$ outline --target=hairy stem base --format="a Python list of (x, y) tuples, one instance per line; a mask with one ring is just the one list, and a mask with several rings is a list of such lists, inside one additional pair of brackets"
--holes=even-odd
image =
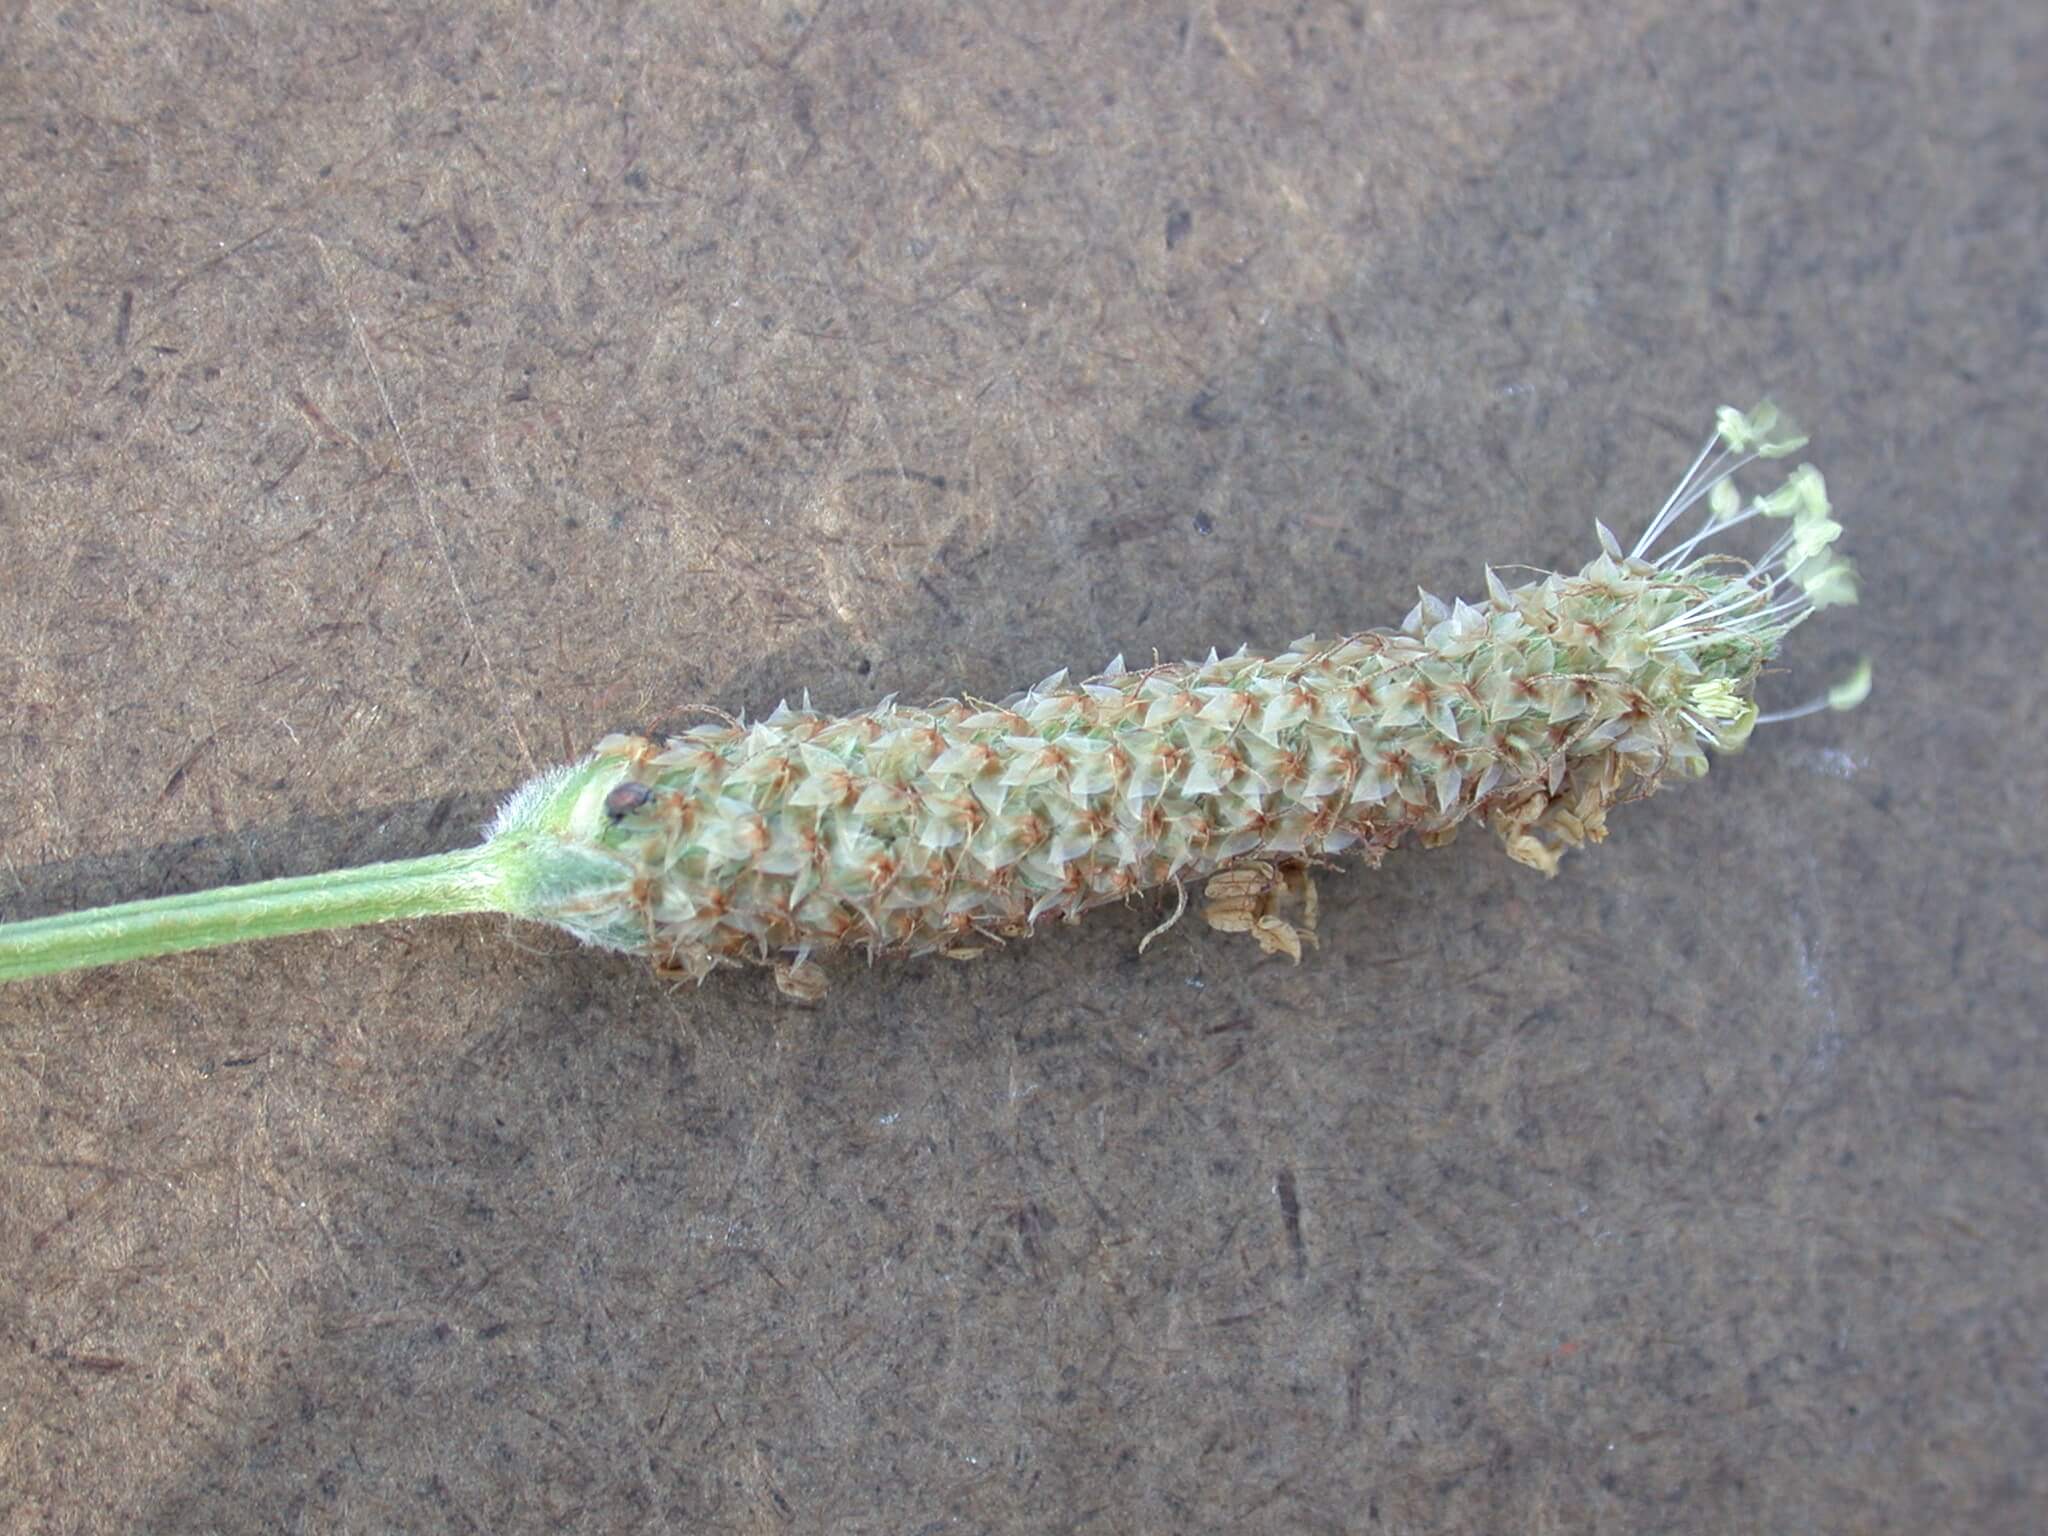
[(503, 910), (499, 859), (488, 846), (348, 869), (138, 901), (0, 926), (0, 982), (263, 938), (443, 914)]

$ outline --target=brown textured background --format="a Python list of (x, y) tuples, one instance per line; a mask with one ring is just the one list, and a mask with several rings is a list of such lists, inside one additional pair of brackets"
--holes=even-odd
[(1772, 389), (1808, 418), (1868, 581), (1866, 606), (1801, 633), (1787, 703), (1873, 650), (1880, 687), (1867, 709), (1772, 730), (1708, 780), (1617, 816), (1614, 838), (1546, 884), (1480, 839), (1325, 884), (1326, 948), (1296, 971), (1190, 922), (1137, 961), (1152, 911), (1121, 912), (982, 962), (842, 969), (822, 1009), (791, 1011), (755, 976), (673, 992), (633, 965), (483, 919), (290, 941), (8, 989), (0, 1007), (0, 1530), (2024, 1531), (2048, 1499), (2042, 655), (2047, 15), (2039, 6), (993, 4), (895, 9), (805, 0), (756, 6), (531, 5), (453, 21), (323, 5), (9, 6), (0, 34), (0, 906), (5, 917), (467, 843), (500, 791), (611, 728), (810, 690), (826, 706), (1020, 686), (1057, 667), (1395, 621), (1414, 589), (1476, 591), (1483, 561), (1579, 562), (1595, 515), (1638, 529), (1724, 401)]

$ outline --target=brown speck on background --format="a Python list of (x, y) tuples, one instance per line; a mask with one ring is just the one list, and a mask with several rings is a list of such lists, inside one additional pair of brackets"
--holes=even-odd
[(2043, 741), (2038, 476), (2048, 412), (2037, 252), (2048, 187), (2037, 105), (2048, 18), (2015, 0), (1954, 9), (1693, 6), (1551, 7), (1083, 7), (565, 6), (419, 18), (322, 5), (25, 11), (0, 68), (0, 772), (0, 918), (459, 846), (553, 743), (684, 710), (1002, 694), (1053, 671), (1399, 621), (1415, 591), (1481, 593), (1484, 563), (1580, 564), (1597, 514), (1628, 538), (1684, 468), (1715, 405), (1773, 393), (1809, 421), (1867, 581), (1864, 607), (1796, 637), (1776, 703), (1796, 703), (1871, 650), (1879, 684), (1866, 708), (1769, 729), (1704, 782), (1615, 814), (1608, 842), (1545, 884), (1478, 839), (1321, 882), (1320, 948), (1290, 968), (1185, 922), (1133, 957), (1162, 911), (1133, 909), (964, 964), (877, 965), (798, 1010), (763, 976), (688, 987), (494, 919), (316, 936), (33, 983), (0, 997), (0, 1515), (19, 1530), (2025, 1530), (2045, 1501), (2044, 1315)]

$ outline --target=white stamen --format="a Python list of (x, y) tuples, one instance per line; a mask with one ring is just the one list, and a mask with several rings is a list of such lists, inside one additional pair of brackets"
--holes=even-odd
[(1641, 558), (1668, 527), (1677, 514), (1674, 510), (1681, 497), (1712, 453), (1720, 440), (1718, 432), (1710, 436), (1683, 477), (1629, 554), (1632, 559)]

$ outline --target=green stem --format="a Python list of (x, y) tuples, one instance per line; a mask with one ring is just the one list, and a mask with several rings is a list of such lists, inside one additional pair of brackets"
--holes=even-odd
[(441, 914), (504, 910), (499, 857), (487, 846), (361, 867), (145, 900), (0, 926), (0, 982), (249, 940)]

